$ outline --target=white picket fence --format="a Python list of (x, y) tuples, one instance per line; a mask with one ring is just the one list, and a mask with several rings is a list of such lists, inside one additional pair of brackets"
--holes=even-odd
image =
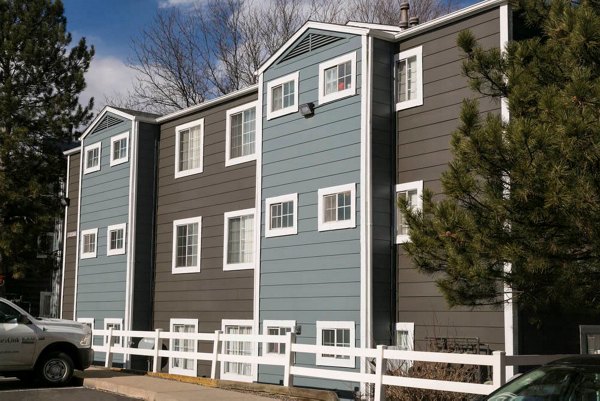
[[(384, 344), (373, 348), (347, 348), (295, 343), (295, 336), (292, 332), (284, 336), (269, 335), (223, 334), (220, 330), (213, 333), (193, 333), (167, 332), (157, 328), (154, 332), (111, 330), (93, 330), (94, 337), (103, 336), (103, 346), (93, 345), (94, 352), (105, 352), (105, 367), (112, 367), (114, 354), (147, 356), (153, 358), (152, 372), (159, 372), (160, 358), (183, 358), (211, 362), (211, 378), (216, 379), (218, 363), (228, 362), (249, 363), (256, 369), (258, 365), (283, 366), (283, 386), (293, 386), (293, 378), (297, 376), (374, 384), (374, 401), (384, 400), (383, 386), (398, 386), (474, 394), (488, 394), (506, 382), (506, 367), (511, 366), (521, 366), (540, 365), (564, 357), (564, 355), (526, 355), (510, 356), (501, 351), (495, 351), (492, 355), (390, 350)], [(387, 360), (421, 361), (484, 366), (492, 367), (492, 384), (469, 383), (387, 375), (385, 368)], [(344, 355), (353, 358), (366, 358), (374, 361), (375, 371), (370, 373), (351, 372), (338, 370), (334, 367), (318, 368), (295, 366), (295, 357), (296, 353)], [(255, 351), (259, 349), (258, 344), (275, 343), (285, 344), (285, 355), (228, 355), (221, 352), (221, 344), (226, 341), (251, 342)], [(161, 350), (163, 341), (173, 339), (190, 340), (213, 343), (212, 352), (186, 352), (166, 350)], [(116, 344), (112, 345), (114, 337), (121, 337), (120, 344), (129, 344), (130, 338), (154, 338), (154, 349), (145, 349), (126, 347)]]

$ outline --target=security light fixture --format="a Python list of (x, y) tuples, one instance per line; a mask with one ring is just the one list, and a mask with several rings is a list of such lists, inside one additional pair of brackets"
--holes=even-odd
[(307, 103), (299, 105), (299, 109), (302, 116), (307, 117), (314, 115), (314, 103), (310, 102), (308, 103)]

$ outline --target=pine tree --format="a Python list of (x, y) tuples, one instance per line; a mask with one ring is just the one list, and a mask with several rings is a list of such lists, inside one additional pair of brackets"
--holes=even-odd
[(451, 306), (502, 304), (505, 284), (511, 288), (521, 310), (534, 319), (543, 316), (548, 310), (567, 313), (575, 311), (600, 312), (600, 182), (600, 2), (582, 0), (579, 5), (568, 1), (521, 0), (514, 8), (521, 16), (531, 37), (511, 42), (503, 55), (499, 49), (483, 50), (470, 32), (461, 32), (458, 43), (466, 54), (464, 73), (475, 91), (498, 100), (502, 97), (507, 98), (510, 117), (509, 122), (503, 122), (498, 114), (481, 115), (476, 100), (465, 100), (460, 117), (462, 123), (451, 139), (453, 160), (442, 177), (443, 194), (424, 193), (423, 212), (410, 212), (405, 202), (399, 202), (408, 219), (412, 241), (404, 247), (421, 271), (436, 275), (438, 285)]
[(63, 6), (61, 0), (0, 0), (0, 274), (17, 279), (24, 277), (44, 263), (38, 257), (38, 239), (45, 233), (53, 230), (56, 218), (62, 213), (59, 196), (59, 184), (65, 168), (62, 152), (64, 144), (73, 141), (75, 129), (91, 119), (92, 100), (85, 108), (78, 105), (78, 96), (85, 87), (84, 74), (87, 70), (94, 52), (93, 48), (88, 49), (84, 39), (70, 49), (71, 35), (67, 32)]

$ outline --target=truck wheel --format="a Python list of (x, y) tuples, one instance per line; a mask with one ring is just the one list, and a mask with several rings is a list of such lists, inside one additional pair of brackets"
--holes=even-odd
[(38, 367), (37, 376), (41, 383), (52, 386), (60, 386), (68, 384), (71, 380), (74, 370), (74, 364), (70, 356), (63, 352), (59, 352), (55, 351), (48, 354), (41, 360)]

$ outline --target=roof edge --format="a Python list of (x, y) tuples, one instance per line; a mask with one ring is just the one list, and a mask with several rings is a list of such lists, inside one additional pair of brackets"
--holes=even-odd
[(137, 116), (127, 113), (123, 112), (123, 111), (107, 105), (101, 111), (93, 120), (88, 126), (83, 133), (78, 139), (81, 141), (90, 133), (92, 129), (101, 119), (107, 112), (110, 112), (131, 121), (139, 121), (151, 123), (156, 123), (158, 119), (141, 116)]

